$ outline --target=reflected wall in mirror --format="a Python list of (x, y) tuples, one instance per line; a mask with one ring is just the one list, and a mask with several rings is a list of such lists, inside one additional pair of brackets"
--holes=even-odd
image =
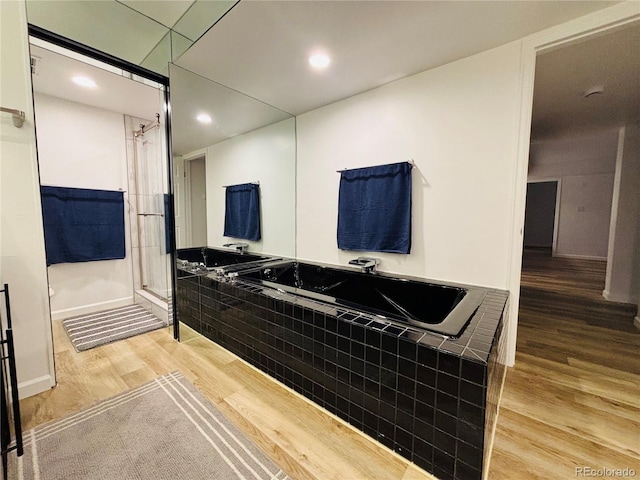
[[(174, 160), (176, 227), (177, 248), (210, 246), (217, 249), (228, 243), (239, 242), (247, 243), (249, 252), (290, 257), (295, 257), (295, 173), (296, 151), (295, 118), (291, 115), (175, 65), (171, 64), (169, 69), (171, 89), (172, 117), (172, 144)], [(259, 182), (261, 213), (261, 239), (257, 241), (224, 236), (225, 210), (225, 186)]]

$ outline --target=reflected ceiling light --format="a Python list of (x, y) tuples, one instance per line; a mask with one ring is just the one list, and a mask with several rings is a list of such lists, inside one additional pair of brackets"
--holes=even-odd
[(97, 87), (97, 84), (91, 79), (87, 77), (81, 76), (76, 76), (72, 78), (72, 81), (78, 85), (87, 88), (93, 88)]
[(596, 95), (602, 94), (604, 91), (604, 86), (602, 85), (597, 85), (599, 86), (594, 86), (586, 90), (583, 94), (585, 98), (588, 98), (593, 96)]
[(208, 124), (212, 122), (212, 118), (208, 115), (203, 113), (200, 113), (196, 118), (199, 122), (204, 124)]
[(310, 56), (308, 60), (310, 65), (314, 68), (321, 69), (325, 68), (329, 65), (331, 61), (328, 55), (321, 53), (317, 53), (319, 54), (314, 54)]

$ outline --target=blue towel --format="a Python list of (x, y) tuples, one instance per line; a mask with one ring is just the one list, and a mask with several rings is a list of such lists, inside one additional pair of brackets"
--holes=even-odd
[(255, 241), (261, 240), (260, 210), (259, 185), (248, 183), (226, 187), (225, 221), (224, 226), (224, 236)]
[(47, 264), (69, 263), (116, 259), (124, 259), (126, 254), (125, 247), (124, 199), (123, 192), (46, 186), (41, 186), (41, 192)]
[(339, 249), (400, 253), (409, 254), (411, 246), (411, 165), (406, 162), (393, 164), (341, 171), (339, 193), (337, 239)]

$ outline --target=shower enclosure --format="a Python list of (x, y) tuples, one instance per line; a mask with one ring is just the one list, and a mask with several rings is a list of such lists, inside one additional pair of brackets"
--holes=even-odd
[(170, 314), (171, 292), (171, 262), (167, 215), (169, 185), (168, 172), (168, 156), (166, 148), (165, 128), (160, 122), (160, 115), (156, 114), (155, 120), (141, 119), (128, 116), (124, 119), (128, 138), (129, 201), (132, 243), (133, 274), (136, 302), (152, 309), (158, 317), (160, 312), (168, 324), (172, 323)]

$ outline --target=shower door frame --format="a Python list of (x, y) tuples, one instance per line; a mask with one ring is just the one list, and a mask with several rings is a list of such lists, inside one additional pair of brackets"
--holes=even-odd
[(173, 338), (179, 341), (179, 325), (175, 305), (177, 277), (176, 264), (176, 251), (174, 193), (173, 189), (174, 183), (172, 146), (171, 137), (171, 111), (169, 79), (168, 77), (81, 43), (34, 25), (28, 23), (28, 35), (97, 60), (160, 84), (164, 87), (164, 122), (167, 159), (167, 176), (168, 184), (167, 188), (169, 197), (167, 216), (168, 216), (169, 239), (171, 243), (170, 255), (171, 275), (169, 314), (173, 320)]

